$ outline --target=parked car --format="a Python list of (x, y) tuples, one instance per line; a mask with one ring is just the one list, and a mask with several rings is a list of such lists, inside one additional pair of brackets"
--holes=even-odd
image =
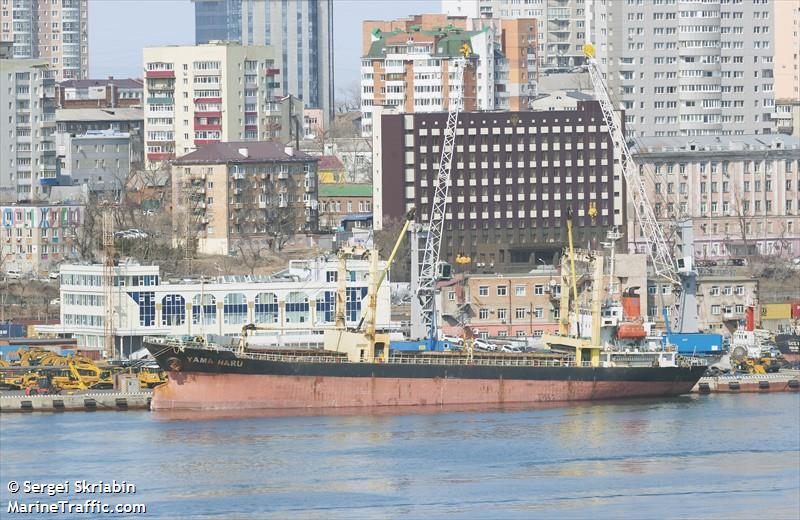
[(443, 337), (442, 335), (442, 340), (450, 343), (459, 345), (463, 344), (463, 338), (455, 336), (451, 336), (445, 335)]
[(489, 351), (493, 351), (497, 350), (497, 346), (480, 339), (476, 339), (473, 343), (474, 348), (480, 350)]
[(59, 272), (55, 271), (56, 272), (49, 272), (48, 277), (49, 279), (54, 280), (58, 280), (60, 275), (59, 276)]
[(23, 275), (21, 271), (17, 269), (8, 269), (5, 273), (5, 277), (8, 279), (22, 279)]

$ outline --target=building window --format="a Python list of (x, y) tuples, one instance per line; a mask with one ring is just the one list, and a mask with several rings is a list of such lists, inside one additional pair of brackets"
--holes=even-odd
[(515, 319), (520, 320), (520, 319), (524, 319), (526, 316), (526, 309), (524, 308), (516, 308), (515, 311)]
[(721, 309), (720, 305), (712, 305), (711, 308), (711, 314), (714, 315), (720, 315), (721, 311)]
[(543, 295), (544, 293), (544, 285), (538, 284), (536, 285), (534, 285), (534, 295)]
[(482, 309), (479, 309), (479, 319), (483, 320), (487, 320), (489, 315), (489, 313), (488, 309), (484, 308), (480, 308)]
[(255, 302), (255, 322), (261, 324), (278, 323), (279, 312), (277, 296), (273, 293), (260, 293), (256, 295)]
[(488, 296), (488, 292), (489, 288), (488, 286), (479, 286), (479, 296)]
[(712, 286), (709, 293), (712, 296), (719, 296), (720, 292), (720, 290), (719, 286)]
[(540, 319), (543, 318), (543, 308), (539, 307), (535, 307), (533, 313), (534, 318)]
[(515, 295), (519, 297), (520, 296), (525, 296), (526, 292), (526, 287), (523, 285), (518, 285), (516, 286), (515, 287)]
[(167, 295), (162, 298), (162, 325), (169, 326), (177, 326), (184, 325), (185, 321), (185, 314), (186, 310), (185, 305), (185, 299), (179, 295)]
[(497, 308), (497, 318), (502, 321), (506, 320), (507, 318), (507, 309), (503, 308), (499, 308), (498, 310)]
[(346, 293), (346, 319), (352, 322), (355, 322), (359, 320), (361, 315), (361, 310), (362, 300), (366, 297), (368, 289), (365, 287), (348, 287)]
[(725, 286), (723, 289), (723, 295), (728, 296), (732, 295), (733, 291), (733, 290), (732, 286)]
[(155, 292), (131, 292), (130, 295), (139, 306), (139, 318), (140, 326), (144, 326), (146, 327), (155, 325)]
[(508, 287), (505, 285), (498, 285), (497, 288), (497, 296), (506, 296)]
[(247, 320), (247, 304), (245, 295), (241, 293), (229, 293), (224, 297), (223, 318), (225, 324), (244, 324)]
[(317, 310), (316, 320), (318, 324), (327, 323), (333, 323), (335, 320), (335, 291), (323, 291), (318, 294), (316, 300), (316, 312)]
[(742, 285), (737, 285), (735, 288), (735, 294), (739, 296), (745, 295), (744, 294), (744, 286)]
[(286, 323), (307, 323), (310, 319), (310, 310), (308, 297), (305, 293), (299, 292), (292, 292), (287, 295), (285, 306)]
[(203, 295), (201, 304), (201, 294), (197, 294), (193, 297), (192, 314), (192, 324), (198, 324), (211, 325), (216, 324), (216, 300), (214, 296), (210, 294)]
[(452, 290), (448, 292), (448, 301), (455, 301), (455, 291), (452, 291)]
[(661, 293), (665, 295), (671, 293), (671, 286), (665, 284), (661, 286)]
[(648, 294), (653, 295), (655, 295), (657, 292), (657, 288), (655, 285), (652, 285), (648, 286)]

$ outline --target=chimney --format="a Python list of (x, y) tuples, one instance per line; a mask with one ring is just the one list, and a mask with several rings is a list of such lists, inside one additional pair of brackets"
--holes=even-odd
[(244, 147), (238, 149), (239, 154), (246, 158), (250, 157), (249, 156), (249, 152), (248, 148)]
[(285, 146), (284, 150), (286, 155), (291, 156), (289, 157), (293, 156), (293, 147), (291, 146)]

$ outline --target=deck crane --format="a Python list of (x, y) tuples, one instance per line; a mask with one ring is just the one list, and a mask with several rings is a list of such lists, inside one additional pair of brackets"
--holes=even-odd
[(448, 62), (453, 70), (451, 83), (452, 89), (449, 96), (447, 124), (444, 133), (444, 139), (427, 226), (422, 258), (420, 265), (416, 292), (420, 302), (420, 315), (416, 318), (421, 319), (429, 345), (429, 349), (434, 350), (438, 339), (435, 305), (436, 282), (449, 274), (449, 265), (440, 261), (440, 251), (451, 181), (451, 170), (458, 118), (463, 106), (464, 99), (463, 86), (464, 70), (468, 66), (471, 49), (468, 43), (464, 43), (460, 49), (460, 56)]
[(666, 310), (664, 316), (667, 335), (665, 340), (679, 347), (683, 346), (698, 351), (699, 346), (717, 345), (721, 348), (721, 336), (714, 334), (698, 334), (696, 290), (697, 286), (696, 272), (693, 268), (694, 251), (693, 247), (692, 222), (688, 220), (680, 222), (681, 242), (681, 255), (676, 262), (648, 198), (642, 177), (633, 159), (623, 133), (619, 115), (615, 110), (596, 60), (594, 46), (588, 42), (583, 48), (590, 78), (614, 147), (621, 154), (621, 167), (627, 187), (627, 192), (635, 212), (636, 220), (640, 227), (642, 238), (646, 241), (647, 251), (656, 275), (666, 282), (672, 284), (676, 299), (676, 315), (672, 328)]

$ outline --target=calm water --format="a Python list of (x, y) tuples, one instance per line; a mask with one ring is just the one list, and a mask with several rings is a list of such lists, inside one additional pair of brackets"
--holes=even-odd
[(112, 412), (12, 415), (0, 416), (0, 497), (3, 501), (0, 516), (7, 519), (8, 481), (123, 480), (137, 484), (137, 494), (121, 498), (147, 504), (147, 518), (489, 518), (691, 518), (798, 519), (800, 513), (800, 394), (699, 396), (664, 400), (588, 404), (534, 409), (451, 411), (434, 414), (418, 413), (290, 417), (179, 417), (143, 412)]

